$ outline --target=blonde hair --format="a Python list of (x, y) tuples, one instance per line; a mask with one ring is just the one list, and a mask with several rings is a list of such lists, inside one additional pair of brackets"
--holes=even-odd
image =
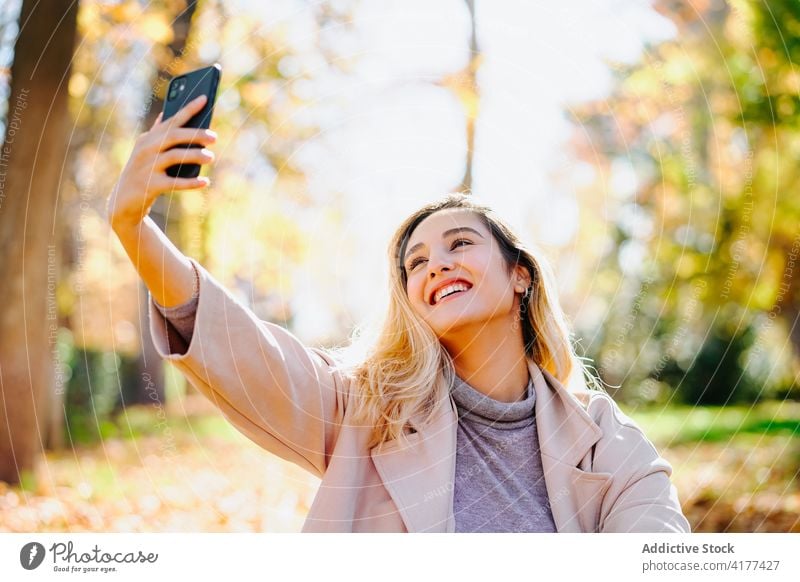
[(407, 295), (403, 258), (408, 240), (419, 223), (435, 212), (447, 209), (465, 209), (475, 213), (496, 239), (510, 277), (517, 264), (525, 267), (530, 275), (532, 291), (529, 296), (527, 309), (521, 323), (526, 356), (566, 386), (575, 367), (583, 371), (587, 385), (603, 391), (602, 386), (574, 350), (566, 317), (559, 304), (553, 273), (542, 253), (534, 253), (490, 207), (479, 204), (467, 193), (455, 192), (422, 207), (406, 219), (392, 236), (388, 249), (389, 269), (389, 301), (382, 321), (370, 329), (356, 328), (348, 346), (329, 350), (337, 363), (337, 367), (351, 376), (355, 403), (354, 418), (373, 428), (369, 448), (396, 438), (404, 439), (411, 417), (421, 413), (426, 423), (437, 414), (454, 381), (455, 371), (452, 359), (433, 331), (415, 312)]

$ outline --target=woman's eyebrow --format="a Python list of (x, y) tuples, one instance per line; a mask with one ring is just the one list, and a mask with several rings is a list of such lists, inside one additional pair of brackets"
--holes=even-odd
[[(471, 227), (465, 226), (445, 230), (442, 234), (443, 239), (451, 235), (464, 231), (469, 231), (479, 236), (479, 237), (484, 238), (477, 230)], [(407, 260), (411, 254), (424, 245), (424, 243), (420, 242), (411, 247), (406, 254), (404, 260)]]

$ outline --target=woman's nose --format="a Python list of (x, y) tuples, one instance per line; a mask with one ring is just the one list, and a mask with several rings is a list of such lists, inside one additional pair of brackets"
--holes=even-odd
[(452, 270), (452, 258), (445, 256), (438, 257), (432, 255), (428, 262), (429, 271), (431, 276), (435, 273), (439, 271)]

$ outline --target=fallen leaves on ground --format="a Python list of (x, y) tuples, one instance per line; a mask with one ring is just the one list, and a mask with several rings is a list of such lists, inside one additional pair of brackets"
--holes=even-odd
[(725, 442), (686, 444), (662, 450), (662, 455), (670, 461), (674, 469), (672, 480), (678, 490), (683, 509), (695, 532), (800, 532), (800, 438), (787, 436), (738, 435)]
[[(38, 467), (35, 490), (29, 491), (0, 482), (0, 532), (272, 532), (299, 531), (319, 483), (318, 479), (302, 469), (282, 460), (258, 447), (230, 427), (221, 431), (222, 435), (204, 435), (190, 430), (178, 431), (166, 428), (160, 433), (129, 439), (108, 439), (94, 446), (47, 454)], [(215, 415), (214, 420), (224, 425), (225, 421)]]
[[(181, 410), (170, 414), (186, 417), (185, 428), (163, 426), (137, 438), (105, 440), (95, 445), (47, 453), (37, 470), (35, 489), (29, 491), (0, 482), (0, 531), (15, 532), (285, 532), (300, 530), (320, 481), (302, 469), (263, 450), (232, 428), (202, 396), (182, 403)], [(775, 436), (740, 434), (724, 442), (696, 442), (658, 449), (673, 466), (672, 480), (694, 532), (800, 532), (800, 439), (792, 435)]]

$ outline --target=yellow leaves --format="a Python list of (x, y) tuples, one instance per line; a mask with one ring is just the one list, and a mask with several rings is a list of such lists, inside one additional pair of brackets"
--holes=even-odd
[(692, 253), (684, 252), (679, 258), (675, 267), (676, 275), (681, 279), (689, 279), (696, 273), (702, 271), (702, 265), (700, 259)]
[(206, 209), (205, 192), (198, 190), (190, 191), (183, 192), (180, 198), (184, 214), (195, 215), (202, 214)]
[(112, 6), (104, 7), (107, 15), (117, 23), (128, 23), (139, 17), (142, 13), (142, 9), (139, 3), (134, 0), (127, 0), (129, 1), (119, 3)]
[(687, 202), (677, 188), (669, 182), (665, 182), (655, 187), (653, 191), (655, 198), (655, 204), (656, 212), (661, 214), (663, 220), (670, 222), (681, 222), (685, 216), (687, 206)]
[(156, 43), (161, 44), (169, 44), (173, 39), (173, 32), (168, 18), (166, 14), (157, 12), (149, 12), (136, 20), (136, 27), (141, 34)]
[[(123, 438), (107, 438), (94, 446), (49, 453), (38, 466), (33, 486), (27, 491), (0, 482), (0, 528), (4, 531), (188, 531), (299, 531), (319, 485), (319, 479), (288, 462), (266, 453), (231, 427), (204, 397), (196, 394), (174, 402), (166, 411), (169, 426), (166, 430), (156, 411), (137, 406), (130, 407), (115, 422)], [(131, 429), (132, 425), (143, 424), (143, 429)], [(164, 448), (167, 441), (175, 448)]]
[(476, 55), (465, 69), (456, 73), (444, 76), (439, 84), (454, 93), (463, 107), (466, 117), (472, 120), (477, 118), (479, 106), (479, 93), (475, 81), (475, 73), (479, 68), (482, 61), (482, 55)]
[(751, 47), (754, 43), (754, 39), (752, 23), (753, 15), (749, 0), (729, 0), (731, 7), (730, 17), (726, 19), (725, 26), (726, 35), (735, 43), (742, 47)]
[(85, 75), (77, 71), (70, 79), (68, 89), (71, 96), (76, 98), (80, 98), (84, 96), (89, 87), (89, 80)]
[(111, 157), (117, 166), (121, 168), (125, 166), (133, 148), (133, 139), (126, 140), (118, 139), (111, 144)]
[(772, 68), (778, 65), (779, 61), (778, 56), (775, 51), (768, 47), (761, 47), (758, 51), (758, 65), (759, 69), (764, 68)]
[(669, 52), (671, 53), (670, 57), (664, 65), (663, 70), (665, 81), (675, 85), (694, 82), (699, 73), (698, 66), (699, 55), (695, 55), (687, 54), (683, 48), (673, 47)]
[(79, 247), (78, 264), (68, 277), (68, 282), (76, 294), (66, 299), (75, 302), (71, 317), (75, 332), (75, 345), (80, 346), (114, 346), (120, 353), (135, 353), (139, 346), (139, 334), (131, 334), (126, 326), (118, 323), (128, 321), (136, 321), (138, 312), (137, 297), (137, 286), (139, 282), (136, 272), (129, 263), (124, 262), (124, 252), (120, 245), (108, 246), (108, 227), (103, 216), (94, 211), (86, 211), (81, 213), (78, 225), (81, 243)]
[(155, 43), (161, 43), (165, 44), (171, 42), (173, 37), (170, 14), (162, 8), (150, 6), (145, 11), (137, 0), (128, 0), (112, 5), (101, 4), (94, 0), (88, 0), (81, 3), (78, 18), (78, 24), (80, 32), (88, 39), (96, 39), (112, 31), (120, 32), (129, 26), (137, 33), (149, 39)]
[(785, 256), (781, 252), (774, 250), (765, 254), (764, 245), (758, 245), (751, 254), (750, 260), (755, 264), (760, 265), (760, 270), (756, 283), (753, 287), (748, 306), (752, 308), (768, 311), (772, 308), (780, 291), (780, 285), (785, 282), (784, 276)]
[(109, 21), (107, 16), (108, 8), (101, 5), (96, 1), (89, 1), (81, 2), (77, 18), (77, 27), (81, 38), (81, 44), (87, 43), (92, 44), (96, 43), (100, 39), (105, 38), (113, 28), (113, 23)]
[(245, 177), (241, 175), (228, 172), (223, 175), (218, 181), (214, 193), (217, 199), (224, 200), (228, 203), (240, 203), (243, 199), (247, 202), (251, 202), (253, 197), (253, 187), (249, 180)]
[(221, 31), (221, 37), (220, 41), (223, 46), (236, 47), (247, 41), (252, 33), (252, 24), (247, 19), (241, 18), (233, 18), (225, 21)]
[(216, 184), (209, 198), (207, 244), (212, 256), (210, 262), (222, 281), (227, 284), (238, 276), (252, 279), (261, 292), (273, 292), (286, 297), (293, 293), (292, 271), (304, 262), (313, 233), (304, 232), (298, 225), (298, 219), (288, 215), (279, 202), (291, 188), (299, 186), (283, 179), (271, 190), (240, 175), (227, 173), (217, 176)]
[(800, 73), (793, 69), (786, 69), (780, 80), (780, 91), (796, 95), (800, 92)]
[(95, 40), (99, 35), (98, 26), (101, 20), (99, 8), (95, 2), (81, 2), (77, 18), (77, 26), (82, 37), (87, 40)]
[(477, 118), (479, 105), (479, 99), (477, 94), (474, 90), (461, 86), (456, 90), (456, 94), (465, 112), (466, 117), (473, 120)]
[(275, 92), (274, 83), (267, 81), (260, 81), (244, 84), (239, 90), (242, 97), (251, 107), (263, 107), (269, 104)]
[(660, 91), (661, 81), (658, 77), (655, 67), (651, 66), (637, 69), (631, 72), (622, 82), (623, 87), (627, 93), (638, 96), (643, 95), (650, 95)]

